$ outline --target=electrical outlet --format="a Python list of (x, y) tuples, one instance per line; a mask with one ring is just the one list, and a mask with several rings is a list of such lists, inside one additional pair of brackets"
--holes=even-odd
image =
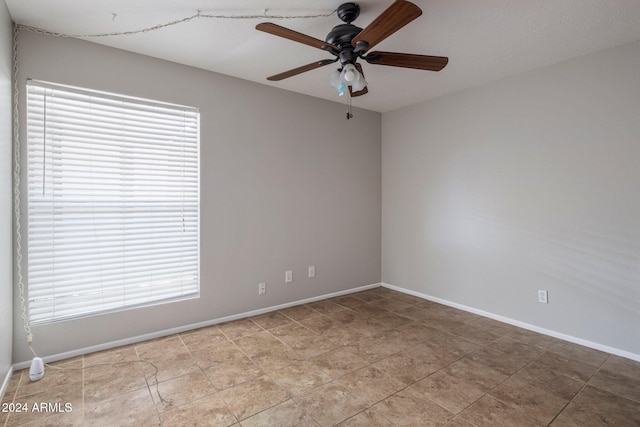
[(548, 303), (548, 294), (547, 290), (542, 289), (538, 289), (538, 302), (546, 304)]
[(309, 266), (308, 269), (308, 277), (311, 278), (315, 277), (315, 266)]
[(261, 295), (265, 294), (266, 292), (266, 284), (264, 283), (259, 283), (258, 288), (258, 294)]
[(286, 272), (285, 270), (285, 283), (289, 283), (293, 282), (292, 272), (291, 270), (287, 270)]

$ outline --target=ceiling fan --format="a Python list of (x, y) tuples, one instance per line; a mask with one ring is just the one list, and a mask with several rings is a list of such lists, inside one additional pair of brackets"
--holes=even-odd
[(331, 77), (331, 83), (342, 94), (347, 86), (351, 97), (363, 95), (368, 92), (361, 65), (356, 60), (361, 59), (370, 64), (391, 66), (432, 71), (439, 71), (447, 65), (448, 57), (377, 51), (369, 52), (370, 49), (421, 15), (422, 11), (417, 5), (405, 0), (394, 0), (396, 1), (364, 29), (351, 24), (359, 16), (360, 8), (356, 3), (345, 3), (338, 7), (337, 16), (345, 23), (335, 26), (328, 34), (325, 41), (270, 23), (259, 23), (255, 29), (324, 50), (336, 58), (321, 60), (268, 77), (267, 80), (278, 81), (339, 61), (341, 66)]

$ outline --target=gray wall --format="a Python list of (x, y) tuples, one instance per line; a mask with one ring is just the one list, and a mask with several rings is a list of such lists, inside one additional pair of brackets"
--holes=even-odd
[(12, 23), (4, 1), (0, 1), (0, 388), (9, 370), (12, 362), (12, 246), (12, 202), (13, 198), (12, 183), (12, 144), (11, 111), (12, 107), (11, 92), (12, 58)]
[[(317, 99), (192, 68), (73, 39), (63, 39), (22, 32), (21, 37), (21, 66), (19, 82), (23, 88), (26, 77), (199, 107), (201, 112), (201, 299), (91, 317), (34, 328), (34, 346), (41, 355), (46, 356), (118, 340), (380, 282), (381, 116), (377, 113), (356, 109), (354, 120), (344, 120), (345, 105)], [(31, 359), (19, 328), (15, 327), (14, 363)], [(284, 284), (284, 271), (294, 270), (294, 283)], [(257, 296), (258, 282), (267, 282), (267, 295)], [(316, 265), (316, 278), (306, 279), (308, 265)], [(17, 309), (13, 319), (16, 325), (19, 314)]]
[[(635, 42), (496, 82), (492, 84), (382, 115), (383, 168), (382, 275), (383, 282), (620, 350), (640, 355), (640, 172), (640, 42)], [(549, 305), (537, 303), (537, 288), (549, 289)]]

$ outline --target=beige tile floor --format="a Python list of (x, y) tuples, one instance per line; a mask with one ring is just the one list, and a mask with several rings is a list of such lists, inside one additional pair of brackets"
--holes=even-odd
[[(66, 370), (47, 369), (44, 379), (31, 384), (26, 371), (15, 372), (3, 399), (3, 409), (27, 404), (27, 412), (0, 412), (0, 426), (58, 426), (270, 426), (456, 426), (640, 426), (640, 363), (545, 336), (384, 288), (375, 289), (313, 303), (59, 362)], [(71, 411), (33, 411), (33, 403), (70, 404)], [(128, 361), (147, 360), (158, 366), (157, 387), (152, 365)], [(173, 400), (172, 405), (162, 402), (157, 393)]]

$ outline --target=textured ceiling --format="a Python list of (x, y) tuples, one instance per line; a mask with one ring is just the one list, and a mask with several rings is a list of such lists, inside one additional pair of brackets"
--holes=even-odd
[[(353, 106), (384, 112), (603, 49), (640, 39), (640, 0), (413, 0), (423, 11), (423, 15), (374, 48), (378, 50), (445, 56), (450, 58), (448, 66), (439, 73), (367, 64), (362, 64), (370, 88), (367, 95), (353, 99)], [(317, 49), (255, 30), (256, 23), (272, 22), (323, 40), (332, 27), (342, 23), (334, 13), (330, 16), (305, 19), (252, 19), (198, 18), (141, 34), (85, 38), (91, 41), (313, 96), (340, 102), (344, 101), (328, 83), (329, 74), (334, 67), (330, 65), (278, 82), (268, 82), (265, 77), (321, 59), (330, 59), (331, 55)], [(14, 22), (64, 34), (97, 34), (139, 30), (201, 14), (232, 16), (264, 14), (294, 16), (330, 13), (343, 2), (338, 0), (274, 0), (268, 1), (246, 0), (5, 0)], [(391, 4), (392, 0), (366, 0), (358, 2), (362, 13), (354, 23), (363, 28)]]

